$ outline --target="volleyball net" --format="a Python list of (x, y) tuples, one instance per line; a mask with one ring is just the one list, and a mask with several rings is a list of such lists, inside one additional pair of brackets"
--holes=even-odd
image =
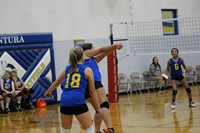
[(127, 23), (127, 34), (128, 44), (129, 48), (128, 51), (130, 55), (148, 54), (155, 53), (169, 53), (170, 49), (174, 47), (178, 48), (180, 52), (199, 52), (200, 50), (200, 17), (191, 18), (187, 18), (175, 19), (165, 20), (155, 21), (141, 22), (133, 23), (135, 22)]
[[(127, 54), (119, 59), (126, 57), (128, 55), (134, 55), (157, 54), (162, 54), (169, 53), (172, 48), (178, 48), (180, 52), (189, 53), (195, 53), (200, 52), (200, 17), (192, 17), (188, 18), (184, 18), (163, 20), (156, 21), (136, 22), (127, 23), (127, 22), (118, 23), (114, 23), (110, 24), (110, 40), (112, 45), (114, 42), (123, 41), (127, 48)], [(114, 102), (118, 101), (119, 97), (118, 96), (118, 68), (116, 56), (115, 52), (108, 57), (108, 75), (109, 101)]]

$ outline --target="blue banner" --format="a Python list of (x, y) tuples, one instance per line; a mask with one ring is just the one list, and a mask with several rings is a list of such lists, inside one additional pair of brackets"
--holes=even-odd
[(8, 35), (4, 34), (0, 35), (0, 45), (8, 45), (23, 44), (36, 44), (41, 43), (39, 44), (44, 43), (51, 43), (53, 42), (53, 38), (51, 33), (45, 33), (41, 34), (6, 34)]

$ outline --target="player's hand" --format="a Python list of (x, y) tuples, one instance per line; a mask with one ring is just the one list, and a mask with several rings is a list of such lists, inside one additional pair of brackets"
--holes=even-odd
[(11, 79), (14, 81), (16, 81), (16, 76), (12, 76)]
[(189, 72), (189, 70), (190, 69), (186, 68), (185, 73)]
[(43, 95), (46, 97), (50, 97), (51, 96), (51, 92), (49, 91), (45, 91), (47, 92)]
[(116, 49), (120, 50), (120, 48), (121, 50), (123, 46), (120, 42), (120, 44), (116, 44)]

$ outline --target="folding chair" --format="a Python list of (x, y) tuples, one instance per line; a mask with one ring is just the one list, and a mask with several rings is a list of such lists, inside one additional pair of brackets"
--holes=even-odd
[[(144, 81), (142, 78), (140, 73), (138, 72), (133, 72), (130, 74), (130, 78), (132, 86), (135, 86), (137, 90), (141, 93), (142, 88), (142, 84), (143, 85), (147, 83), (147, 81)], [(149, 89), (148, 90), (147, 88), (148, 92), (150, 92)]]
[[(124, 90), (125, 89), (127, 94), (129, 94), (128, 91), (129, 91), (128, 86), (129, 88), (130, 81), (126, 74), (124, 73), (118, 73), (118, 81), (119, 87), (119, 91), (122, 90)], [(131, 95), (132, 94), (132, 90), (130, 90)]]
[(195, 79), (195, 71), (193, 67), (191, 66), (187, 66), (187, 68), (189, 71), (185, 73), (185, 77), (188, 82), (189, 82), (190, 84), (191, 82), (194, 87)]
[(196, 82), (198, 83), (200, 79), (200, 65), (198, 65), (196, 66), (196, 70), (195, 74), (196, 72), (196, 78), (197, 76)]
[(144, 88), (151, 89), (152, 88), (155, 92), (154, 86), (155, 84), (153, 80), (151, 80), (151, 75), (149, 71), (148, 70), (144, 70), (146, 71), (143, 71), (143, 75), (144, 79), (146, 82), (145, 86), (144, 87)]

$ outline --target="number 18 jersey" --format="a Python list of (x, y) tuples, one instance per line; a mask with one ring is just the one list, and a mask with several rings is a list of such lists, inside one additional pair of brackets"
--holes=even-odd
[(84, 97), (86, 86), (87, 88), (88, 81), (86, 77), (85, 76), (84, 72), (86, 68), (87, 67), (82, 64), (77, 64), (76, 69), (74, 72), (70, 73), (71, 65), (68, 65), (66, 68), (65, 76), (66, 76), (65, 82), (62, 94), (61, 95), (60, 105), (61, 107), (74, 106), (78, 106), (84, 104), (85, 104), (85, 97)]

